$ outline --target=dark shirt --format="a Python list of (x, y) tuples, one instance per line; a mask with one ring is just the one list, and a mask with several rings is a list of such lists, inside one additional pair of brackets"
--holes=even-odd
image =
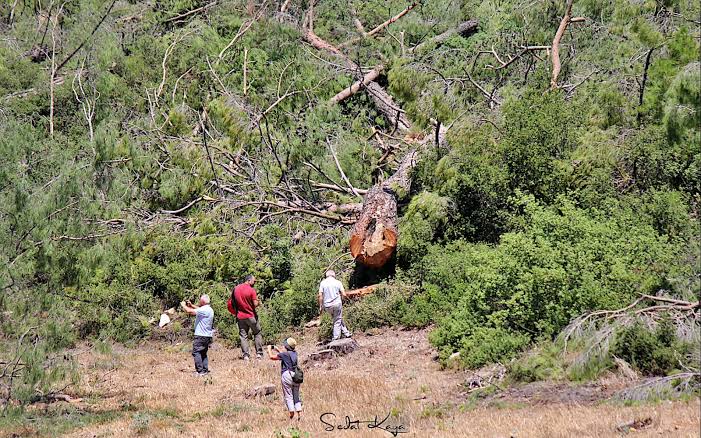
[(278, 357), (281, 362), (281, 373), (288, 371), (294, 372), (294, 368), (297, 363), (297, 353), (293, 351), (284, 351), (278, 353)]
[(257, 298), (256, 290), (247, 283), (243, 283), (235, 287), (234, 291), (234, 295), (237, 311), (237, 319), (255, 318), (255, 312), (253, 303)]

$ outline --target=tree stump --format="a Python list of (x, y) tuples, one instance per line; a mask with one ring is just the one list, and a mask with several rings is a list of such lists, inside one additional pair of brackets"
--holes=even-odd
[(250, 398), (267, 396), (275, 393), (275, 385), (269, 384), (257, 386), (245, 392), (245, 398)]
[(332, 350), (339, 355), (343, 355), (351, 353), (359, 347), (359, 345), (356, 341), (351, 338), (346, 338), (330, 342), (326, 347), (330, 350)]
[(325, 349), (309, 354), (307, 361), (320, 361), (325, 360), (332, 359), (336, 356), (336, 352), (331, 349)]

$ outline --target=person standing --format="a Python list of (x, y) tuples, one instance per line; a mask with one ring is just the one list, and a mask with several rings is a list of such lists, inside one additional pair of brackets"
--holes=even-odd
[(256, 308), (260, 305), (256, 291), (253, 287), (256, 280), (253, 275), (248, 275), (243, 283), (236, 286), (232, 294), (232, 302), (235, 302), (237, 323), (239, 330), (240, 339), (243, 356), (243, 360), (250, 360), (248, 334), (250, 329), (254, 338), (257, 359), (262, 359), (263, 353), (261, 327), (257, 317)]
[(340, 339), (342, 333), (346, 337), (351, 337), (352, 333), (347, 329), (343, 321), (342, 314), (342, 297), (345, 298), (346, 294), (343, 284), (335, 278), (335, 273), (332, 269), (326, 272), (326, 278), (320, 282), (318, 298), (319, 308), (320, 315), (325, 309), (325, 311), (331, 315), (333, 323), (333, 336), (332, 341)]
[[(268, 346), (268, 355), (271, 360), (277, 360), (281, 361), (281, 381), (283, 393), (283, 398), (289, 414), (289, 418), (293, 420), (295, 412), (297, 413), (297, 421), (301, 420), (302, 406), (300, 395), (300, 384), (293, 381), (293, 376), (297, 363), (298, 357), (295, 351), (296, 345), (295, 339), (291, 338), (287, 338), (283, 343), (284, 351), (280, 351), (280, 349), (274, 346)], [(276, 353), (272, 353), (274, 349)]]
[(211, 344), (213, 336), (213, 331), (214, 312), (210, 305), (210, 298), (207, 294), (200, 296), (199, 305), (194, 305), (189, 302), (182, 301), (181, 306), (187, 313), (196, 316), (195, 323), (195, 329), (193, 341), (192, 354), (194, 360), (196, 372), (200, 376), (206, 375), (210, 372), (208, 366), (208, 349)]

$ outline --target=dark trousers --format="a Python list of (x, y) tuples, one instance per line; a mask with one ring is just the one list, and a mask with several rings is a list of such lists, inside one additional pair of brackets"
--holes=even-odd
[(251, 330), (254, 338), (256, 353), (259, 357), (263, 355), (261, 327), (256, 318), (247, 318), (245, 319), (237, 319), (238, 326), (242, 351), (244, 357), (249, 357), (249, 352), (248, 331)]
[(195, 368), (198, 373), (204, 373), (208, 372), (208, 357), (207, 355), (209, 346), (212, 341), (212, 337), (198, 336), (194, 336), (192, 352), (193, 359), (194, 357)]

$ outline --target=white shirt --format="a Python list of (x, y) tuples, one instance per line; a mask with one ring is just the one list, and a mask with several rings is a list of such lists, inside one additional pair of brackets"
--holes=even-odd
[(341, 303), (341, 292), (345, 290), (342, 283), (336, 279), (332, 277), (328, 277), (321, 281), (319, 288), (319, 292), (323, 294), (323, 303), (324, 307), (330, 307), (342, 304)]

